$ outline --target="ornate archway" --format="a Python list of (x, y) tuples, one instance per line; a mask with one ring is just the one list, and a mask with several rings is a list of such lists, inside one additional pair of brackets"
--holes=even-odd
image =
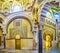
[(4, 18), (5, 20), (5, 15), (1, 14), (0, 15), (0, 24), (1, 28), (3, 28)]
[[(40, 5), (41, 7), (40, 6), (41, 11), (39, 12), (41, 12), (45, 5), (47, 3), (55, 1), (56, 3), (56, 0), (51, 0), (47, 1), (49, 0), (46, 0), (42, 1)], [(59, 3), (59, 0), (58, 1)]]
[(24, 19), (28, 21), (31, 27), (31, 32), (32, 30), (32, 25), (29, 19), (23, 16), (17, 16), (19, 17), (15, 17), (10, 20), (9, 21), (7, 24), (7, 29), (5, 30), (7, 30), (10, 23), (16, 19)]
[[(56, 2), (56, 0), (50, 0), (48, 1), (48, 0), (45, 0), (41, 2), (41, 4), (40, 5), (41, 7), (40, 7), (40, 35), (39, 35), (41, 38), (40, 38), (40, 46), (42, 46), (45, 43), (43, 42), (43, 35), (42, 34), (43, 34), (42, 32), (44, 31), (42, 31), (42, 27), (45, 24), (45, 22), (46, 21), (45, 18), (47, 18), (48, 21), (50, 22), (49, 18), (46, 17), (46, 13), (45, 12), (42, 13), (43, 9), (48, 10), (49, 11), (50, 8), (48, 8), (50, 6), (45, 4), (50, 4), (51, 2)], [(54, 22), (51, 21), (51, 23), (55, 24)], [(42, 47), (39, 48), (42, 50)], [(42, 53), (42, 51), (40, 51)], [(42, 14), (44, 14), (42, 15)], [(46, 6), (46, 7), (45, 6)], [(47, 6), (48, 6), (48, 7)], [(42, 17), (43, 16), (43, 17)], [(48, 22), (47, 23), (48, 23)], [(42, 40), (41, 40), (42, 39)], [(43, 42), (43, 43), (42, 42)], [(42, 43), (42, 44), (41, 43)]]
[(0, 46), (1, 46), (3, 42), (2, 41), (3, 37), (4, 39), (3, 34), (3, 24), (5, 16), (4, 15), (0, 13)]
[[(28, 12), (17, 12), (15, 13), (14, 13), (6, 17), (8, 18), (5, 19), (5, 23), (4, 24), (6, 28), (6, 32), (8, 32), (8, 30), (7, 30), (10, 23), (16, 19), (26, 19), (24, 20), (28, 21), (29, 25), (30, 23), (31, 30), (32, 32), (32, 23), (30, 19), (31, 18), (31, 14), (30, 16)], [(28, 13), (28, 14), (27, 15), (27, 13)], [(30, 17), (30, 18), (29, 19), (29, 17)]]

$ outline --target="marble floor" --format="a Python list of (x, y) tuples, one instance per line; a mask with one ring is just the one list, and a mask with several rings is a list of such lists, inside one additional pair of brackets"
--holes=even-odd
[[(2, 49), (1, 51), (0, 49), (0, 53), (38, 53), (38, 51), (34, 51), (24, 50), (12, 50)], [(55, 48), (53, 49), (45, 50), (41, 53), (60, 53), (60, 49), (57, 48)]]
[(45, 50), (44, 49), (43, 53), (60, 53), (60, 49), (56, 48), (53, 49)]
[(2, 49), (1, 51), (0, 49), (0, 53), (38, 53), (38, 51), (34, 50), (17, 50), (11, 49), (13, 50), (9, 49), (8, 50), (6, 49)]

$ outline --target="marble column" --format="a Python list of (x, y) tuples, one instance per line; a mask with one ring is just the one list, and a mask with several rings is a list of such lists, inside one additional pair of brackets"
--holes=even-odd
[(43, 40), (42, 33), (42, 23), (40, 23), (40, 27), (39, 34), (39, 53), (43, 53), (43, 45), (42, 38)]
[(36, 40), (36, 49), (38, 49), (38, 42), (39, 44), (38, 37), (38, 26), (34, 20), (34, 24), (33, 22), (34, 25), (33, 26), (34, 38), (35, 42)]
[(58, 20), (56, 18), (56, 44), (58, 48)]
[(6, 47), (6, 34), (3, 34), (4, 38), (4, 50)]
[(4, 50), (6, 47), (6, 27), (4, 26), (3, 31), (3, 35), (4, 39), (3, 37), (4, 46)]

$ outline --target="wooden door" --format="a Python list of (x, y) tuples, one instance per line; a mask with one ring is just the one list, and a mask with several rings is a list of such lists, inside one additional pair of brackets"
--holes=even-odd
[(15, 49), (21, 49), (21, 46), (20, 39), (16, 39), (15, 42)]

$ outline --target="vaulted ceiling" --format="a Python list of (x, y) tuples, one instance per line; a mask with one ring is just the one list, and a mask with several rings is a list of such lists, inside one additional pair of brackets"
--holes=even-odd
[[(14, 8), (14, 7), (18, 9), (15, 9), (16, 10), (20, 10), (18, 8), (22, 9), (23, 10), (26, 9), (31, 6), (35, 4), (32, 4), (37, 0), (0, 0), (0, 11), (5, 12), (9, 12), (14, 10)], [(21, 8), (25, 8), (23, 9)]]

